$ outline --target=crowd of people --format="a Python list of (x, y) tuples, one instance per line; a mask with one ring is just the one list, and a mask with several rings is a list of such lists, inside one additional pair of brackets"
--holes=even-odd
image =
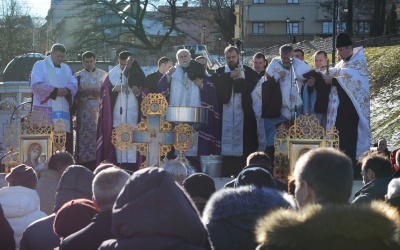
[[(41, 147), (32, 144), (27, 161), (11, 170), (6, 177), (9, 186), (0, 189), (0, 245), (2, 249), (257, 249), (400, 249), (400, 170), (400, 149), (389, 153), (385, 138), (379, 138), (376, 152), (370, 150), (368, 71), (362, 48), (354, 48), (350, 37), (342, 32), (337, 38), (338, 64), (330, 68), (326, 51), (317, 51), (314, 55), (315, 68), (311, 68), (304, 60), (304, 52), (284, 44), (279, 50), (279, 55), (268, 62), (264, 54), (256, 52), (252, 61), (253, 69), (241, 63), (239, 50), (232, 45), (224, 49), (226, 64), (212, 72), (207, 66), (207, 59), (201, 56), (192, 59), (190, 51), (183, 49), (176, 52), (176, 61), (166, 57), (159, 58), (157, 71), (146, 76), (131, 52), (123, 50), (118, 52), (118, 64), (108, 73), (96, 68), (96, 55), (89, 51), (82, 54), (82, 62), (85, 68), (74, 75), (63, 61), (66, 51), (63, 45), (55, 43), (49, 56), (33, 65), (31, 87), (34, 95), (33, 110), (45, 112), (51, 122), (60, 121), (65, 124), (67, 132), (66, 152), (58, 152), (51, 156), (47, 164), (36, 173)], [(208, 107), (208, 124), (196, 132), (197, 142), (188, 157), (195, 167), (202, 155), (223, 155), (222, 175), (235, 177), (218, 190), (213, 178), (203, 173), (192, 173), (181, 161), (151, 157), (151, 167), (138, 170), (143, 158), (134, 147), (125, 151), (117, 149), (112, 142), (112, 130), (125, 122), (134, 126), (145, 119), (141, 109), (141, 101), (150, 93), (161, 93), (171, 106)], [(314, 114), (325, 129), (336, 127), (339, 132), (339, 150), (328, 148), (310, 150), (299, 158), (287, 183), (273, 177), (276, 126), (281, 123), (290, 123), (301, 114)], [(351, 198), (354, 177), (362, 179), (363, 187)], [(75, 150), (72, 143), (73, 116), (77, 118)], [(149, 146), (149, 155), (157, 153)], [(168, 158), (174, 155), (173, 149)]]
[[(93, 172), (81, 165), (76, 165), (72, 155), (66, 152), (59, 152), (51, 156), (47, 169), (39, 179), (32, 167), (22, 164), (15, 167), (5, 176), (9, 186), (0, 188), (0, 241), (1, 249), (145, 249), (400, 249), (400, 178), (393, 176), (393, 169), (389, 160), (383, 153), (371, 151), (362, 160), (362, 177), (364, 185), (352, 198), (353, 180), (353, 168), (351, 159), (339, 150), (331, 148), (320, 148), (309, 151), (300, 157), (296, 164), (292, 177), (293, 181), (286, 184), (274, 178), (271, 172), (271, 160), (265, 152), (257, 151), (248, 156), (246, 165), (236, 178), (217, 189), (213, 178), (203, 173), (188, 174), (187, 167), (178, 160), (166, 160), (161, 167), (150, 167), (139, 170), (130, 175), (127, 171), (110, 163), (100, 164)], [(400, 164), (400, 150), (396, 154), (396, 164)]]

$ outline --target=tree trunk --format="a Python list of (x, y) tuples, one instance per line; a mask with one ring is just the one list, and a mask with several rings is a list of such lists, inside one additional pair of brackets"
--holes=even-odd
[(353, 0), (348, 0), (347, 3), (348, 9), (346, 23), (346, 33), (350, 36), (354, 35), (353, 34)]

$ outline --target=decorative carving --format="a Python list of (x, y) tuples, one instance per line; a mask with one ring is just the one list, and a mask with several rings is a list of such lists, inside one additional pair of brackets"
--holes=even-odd
[(282, 123), (277, 129), (277, 131), (274, 142), (275, 151), (274, 164), (274, 176), (282, 181), (286, 182), (288, 176), (294, 169), (295, 163), (300, 156), (311, 149), (322, 147), (328, 147), (339, 148), (339, 133), (335, 127), (325, 132), (324, 128), (320, 125), (318, 120), (315, 115), (301, 115), (294, 121), (294, 125), (288, 129), (286, 125)]
[(157, 94), (151, 93), (146, 96), (141, 105), (141, 110), (145, 117), (158, 115), (161, 116), (165, 116), (166, 112), (168, 108), (168, 103), (164, 96), (161, 94)]
[(52, 142), (53, 144), (52, 151), (53, 155), (56, 151), (66, 151), (66, 145), (65, 147), (66, 141), (66, 128), (64, 123), (60, 120), (58, 120), (54, 125), (53, 135), (52, 139), (53, 138)]
[(176, 134), (175, 136), (176, 140), (176, 142), (174, 145), (176, 150), (180, 152), (185, 152), (189, 150), (195, 145), (197, 141), (195, 136), (196, 132), (193, 127), (188, 124), (184, 123), (185, 124), (180, 124), (176, 126), (175, 126), (174, 130)]
[(46, 135), (50, 135), (52, 131), (52, 123), (48, 121), (46, 114), (43, 112), (38, 111), (34, 111), (30, 113), (29, 112), (28, 116), (24, 117), (22, 122), (21, 123), (20, 128), (21, 126), (21, 135), (37, 135), (41, 134)]
[(133, 138), (134, 126), (131, 125), (126, 123), (121, 123), (121, 124), (114, 128), (112, 132), (112, 144), (117, 148), (122, 151), (127, 151), (133, 148), (134, 147)]

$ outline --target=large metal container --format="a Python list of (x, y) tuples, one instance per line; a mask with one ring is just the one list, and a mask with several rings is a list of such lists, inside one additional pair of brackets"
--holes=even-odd
[(212, 155), (208, 156), (200, 156), (201, 164), (201, 168), (203, 173), (210, 175), (212, 177), (217, 178), (221, 177), (221, 173), (223, 156), (219, 155)]
[(208, 107), (198, 107), (178, 106), (168, 106), (168, 109), (166, 115), (166, 120), (174, 124), (187, 123), (191, 125), (195, 130), (198, 130), (202, 128), (207, 125), (208, 119)]

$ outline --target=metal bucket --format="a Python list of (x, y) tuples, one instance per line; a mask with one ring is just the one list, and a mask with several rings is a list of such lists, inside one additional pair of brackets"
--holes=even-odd
[(208, 156), (200, 156), (201, 164), (201, 168), (203, 173), (210, 175), (212, 177), (218, 178), (221, 177), (221, 173), (223, 156), (219, 155), (212, 155)]
[(166, 115), (166, 120), (172, 123), (177, 124), (184, 123), (188, 123), (196, 130), (198, 130), (202, 128), (207, 125), (208, 111), (208, 107), (198, 107), (176, 106), (168, 106), (168, 109)]

